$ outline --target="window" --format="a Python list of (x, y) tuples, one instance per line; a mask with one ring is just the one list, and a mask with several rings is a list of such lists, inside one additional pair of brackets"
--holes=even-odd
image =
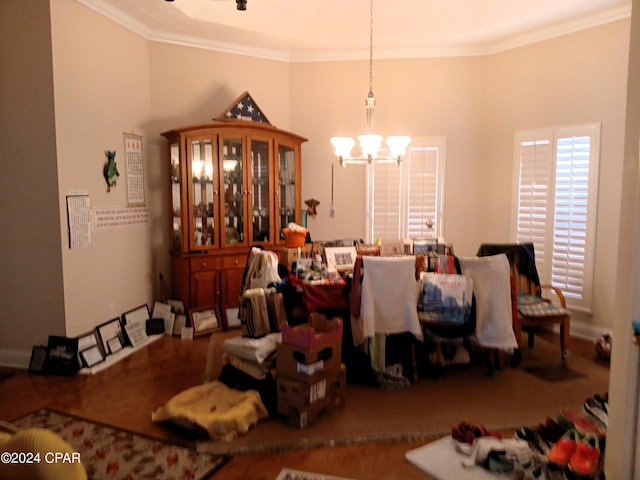
[(568, 306), (573, 309), (587, 312), (591, 311), (598, 183), (600, 124), (592, 124), (583, 126), (516, 132), (515, 141), (514, 195), (513, 234), (517, 242), (534, 242), (536, 265), (541, 282), (558, 287), (564, 293)]
[[(366, 241), (372, 243), (377, 239), (395, 241), (406, 238), (423, 237), (435, 233), (437, 237), (443, 234), (443, 194), (445, 163), (445, 137), (413, 139), (400, 166), (383, 163), (367, 166), (367, 223)], [(432, 222), (433, 228), (427, 226), (428, 221)]]

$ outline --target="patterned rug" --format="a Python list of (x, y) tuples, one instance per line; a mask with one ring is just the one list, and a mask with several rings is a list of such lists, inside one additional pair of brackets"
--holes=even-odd
[(47, 409), (41, 409), (11, 423), (19, 429), (32, 428), (45, 428), (57, 433), (69, 443), (81, 456), (81, 460), (87, 472), (89, 479), (130, 480), (136, 479), (197, 480), (208, 478), (227, 461), (228, 457), (216, 455), (198, 454), (195, 450), (179, 446), (73, 416)]

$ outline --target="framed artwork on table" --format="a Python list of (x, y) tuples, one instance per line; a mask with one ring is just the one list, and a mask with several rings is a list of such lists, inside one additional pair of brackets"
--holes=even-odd
[(355, 245), (348, 247), (329, 247), (325, 248), (325, 255), (326, 257), (328, 270), (334, 270), (340, 272), (345, 272), (353, 269), (357, 254)]
[(221, 319), (219, 309), (217, 306), (208, 306), (204, 307), (191, 308), (189, 311), (190, 320), (194, 336), (204, 335), (221, 329), (222, 327)]
[(436, 253), (438, 245), (436, 239), (424, 238), (417, 238), (413, 240), (413, 255), (428, 255), (430, 251)]

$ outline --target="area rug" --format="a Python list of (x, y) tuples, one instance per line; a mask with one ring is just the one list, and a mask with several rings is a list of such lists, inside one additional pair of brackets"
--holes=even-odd
[(450, 433), (451, 426), (464, 420), (484, 425), (491, 429), (510, 430), (525, 426), (534, 426), (550, 417), (556, 417), (562, 407), (581, 408), (586, 399), (608, 391), (609, 370), (579, 356), (572, 356), (569, 361), (571, 370), (580, 373), (579, 377), (561, 382), (549, 382), (527, 373), (525, 367), (554, 364), (552, 359), (557, 359), (557, 369), (563, 369), (557, 346), (540, 338), (533, 349), (525, 348), (522, 353), (522, 364), (518, 367), (504, 366), (489, 378), (483, 361), (474, 361), (469, 368), (447, 368), (441, 381), (423, 377), (406, 388), (391, 390), (347, 383), (344, 405), (319, 417), (304, 428), (295, 428), (276, 418), (264, 419), (250, 432), (229, 442), (200, 441), (195, 444), (199, 452), (234, 455), (241, 453), (268, 452), (353, 444), (376, 441), (436, 439)]
[(559, 368), (557, 365), (534, 365), (532, 366), (524, 367), (523, 370), (545, 381), (554, 383), (566, 381), (574, 379), (586, 377), (586, 374), (575, 370), (567, 366)]
[(81, 461), (87, 472), (88, 478), (93, 480), (140, 479), (144, 478), (182, 480), (196, 480), (208, 478), (227, 461), (227, 457), (216, 455), (200, 454), (194, 450), (147, 437), (120, 429), (48, 409), (41, 409), (11, 423), (19, 429), (32, 428), (45, 428), (58, 434), (80, 453)]

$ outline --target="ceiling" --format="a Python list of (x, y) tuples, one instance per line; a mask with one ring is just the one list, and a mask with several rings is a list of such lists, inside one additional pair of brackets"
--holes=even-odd
[[(149, 39), (291, 62), (369, 58), (370, 0), (247, 0), (247, 11), (237, 11), (235, 0), (76, 0)], [(373, 0), (373, 42), (374, 58), (403, 58), (489, 54), (627, 17), (631, 11), (631, 0)]]

